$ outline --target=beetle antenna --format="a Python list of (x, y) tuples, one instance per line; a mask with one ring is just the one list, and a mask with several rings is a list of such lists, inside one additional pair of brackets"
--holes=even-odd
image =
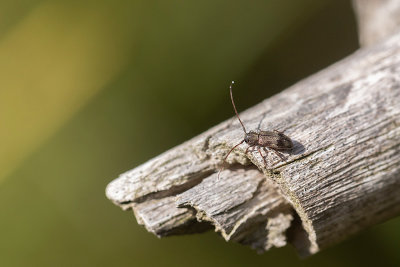
[(243, 140), (232, 148), (224, 158), (223, 163), (223, 165), (221, 169), (219, 170), (217, 178), (219, 181), (219, 178), (220, 174), (223, 169), (224, 164), (225, 165), (227, 158), (234, 149), (245, 141), (244, 138)]
[(230, 87), (230, 95), (233, 107), (234, 107), (234, 110), (238, 119), (240, 123), (243, 128), (244, 132), (247, 133), (247, 132), (244, 125), (241, 120), (238, 114), (233, 98), (232, 89), (232, 87), (234, 83), (234, 81), (232, 81)]

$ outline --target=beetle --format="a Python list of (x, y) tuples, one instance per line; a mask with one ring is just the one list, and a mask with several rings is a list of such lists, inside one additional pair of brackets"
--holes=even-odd
[[(284, 162), (285, 158), (277, 151), (289, 151), (293, 149), (293, 143), (291, 139), (282, 132), (277, 130), (269, 131), (261, 131), (263, 130), (255, 131), (251, 131), (247, 132), (245, 127), (239, 116), (233, 99), (232, 88), (234, 81), (232, 81), (230, 85), (230, 96), (233, 107), (236, 115), (243, 129), (244, 133), (244, 137), (242, 141), (234, 146), (228, 153), (224, 158), (223, 163), (225, 165), (227, 159), (230, 154), (234, 149), (240, 145), (245, 142), (248, 146), (245, 152), (247, 155), (249, 148), (253, 147), (257, 147), (258, 152), (263, 160), (265, 165), (268, 165), (264, 157), (261, 152), (260, 147), (268, 148), (275, 152)], [(220, 172), (223, 170), (221, 169), (218, 174), (218, 179)]]

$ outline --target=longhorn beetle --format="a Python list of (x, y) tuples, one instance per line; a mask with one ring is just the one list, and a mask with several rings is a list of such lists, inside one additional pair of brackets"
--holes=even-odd
[[(230, 95), (233, 107), (236, 115), (243, 129), (244, 133), (244, 137), (242, 141), (234, 146), (228, 153), (224, 158), (223, 163), (225, 165), (227, 159), (230, 154), (233, 150), (244, 142), (249, 145), (245, 152), (246, 155), (250, 147), (256, 147), (260, 155), (263, 160), (265, 165), (268, 165), (264, 157), (261, 152), (260, 147), (268, 148), (275, 152), (284, 162), (284, 157), (277, 151), (290, 151), (293, 147), (293, 143), (291, 139), (282, 132), (277, 130), (271, 131), (251, 131), (247, 132), (246, 129), (239, 116), (234, 102), (232, 92), (232, 87), (235, 81), (232, 81), (230, 87)], [(218, 178), (222, 170), (221, 168), (218, 174)]]

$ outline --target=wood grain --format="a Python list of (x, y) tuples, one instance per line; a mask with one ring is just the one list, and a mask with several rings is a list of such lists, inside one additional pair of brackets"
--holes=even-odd
[[(234, 117), (122, 175), (108, 185), (106, 191), (107, 197), (122, 208), (133, 209), (139, 222), (158, 236), (196, 232), (214, 227), (226, 239), (247, 244), (261, 251), (274, 247), (280, 247), (289, 242), (295, 246), (302, 255), (313, 254), (366, 228), (400, 214), (400, 115), (400, 34), (396, 34), (382, 43), (362, 50), (249, 109), (239, 114), (248, 129), (281, 130), (294, 141), (294, 149), (289, 153), (282, 152), (288, 158), (284, 163), (271, 151), (265, 156), (267, 166), (257, 151), (245, 154), (246, 144), (239, 146), (228, 158), (229, 165), (217, 180), (216, 174), (225, 154), (244, 137), (241, 126)], [(241, 90), (240, 85), (233, 90)]]

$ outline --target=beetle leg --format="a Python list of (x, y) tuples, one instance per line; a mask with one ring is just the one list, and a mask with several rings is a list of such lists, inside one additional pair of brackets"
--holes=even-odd
[(249, 149), (253, 147), (254, 147), (254, 145), (252, 146), (248, 146), (245, 152), (246, 156), (247, 154)]
[(266, 147), (263, 147), (263, 150), (265, 153), (267, 157), (269, 153)]
[(274, 152), (282, 161), (286, 161), (286, 158), (280, 153), (274, 149), (271, 148), (272, 152), (273, 150)]
[(281, 131), (274, 129), (273, 131), (279, 134), (285, 134), (283, 133), (287, 130), (286, 129), (282, 131)]
[(264, 156), (263, 156), (261, 152), (260, 147), (257, 148), (260, 155), (264, 162), (265, 166), (266, 167), (267, 167), (267, 163)]

